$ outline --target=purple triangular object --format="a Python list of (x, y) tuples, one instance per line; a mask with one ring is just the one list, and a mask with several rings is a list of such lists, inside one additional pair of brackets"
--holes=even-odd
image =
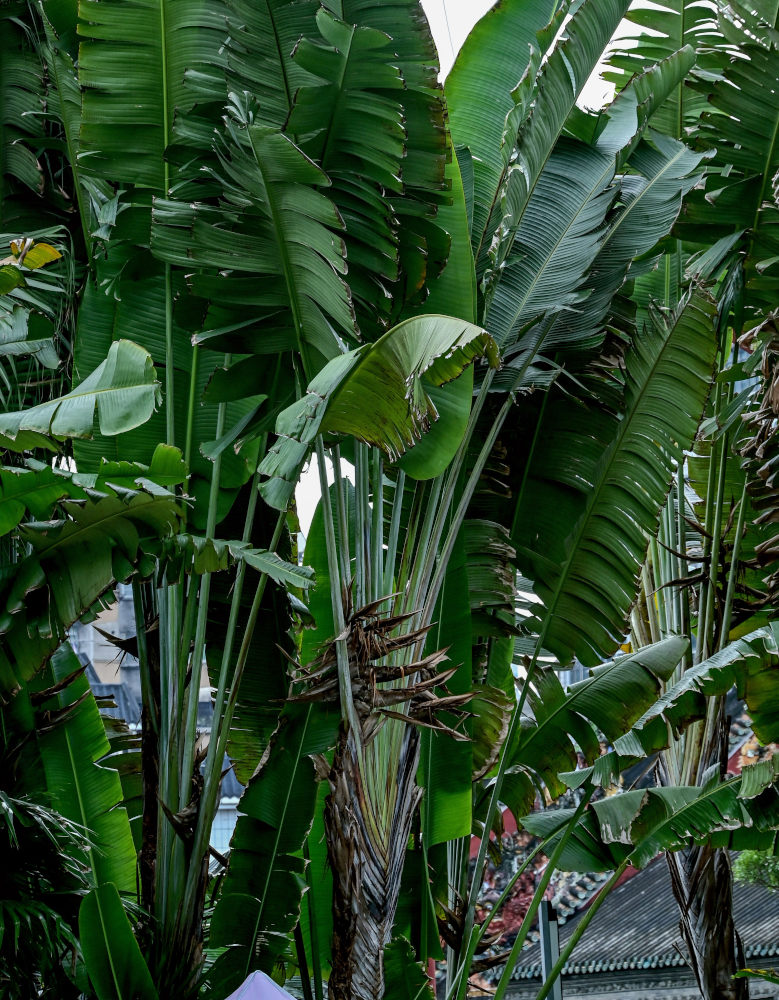
[(282, 988), (263, 972), (254, 971), (236, 991), (229, 995), (225, 1000), (294, 1000), (291, 995)]

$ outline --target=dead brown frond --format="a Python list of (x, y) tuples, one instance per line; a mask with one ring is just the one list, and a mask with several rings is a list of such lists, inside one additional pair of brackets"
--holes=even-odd
[[(416, 615), (412, 614), (393, 615), (381, 610), (389, 603), (389, 596), (358, 609), (351, 608), (351, 594), (347, 592), (344, 599), (346, 624), (342, 633), (325, 646), (313, 662), (304, 667), (290, 658), (291, 700), (304, 702), (321, 701), (337, 702), (339, 695), (337, 643), (344, 642), (347, 648), (352, 696), (357, 716), (361, 724), (363, 741), (368, 742), (378, 731), (382, 716), (400, 719), (410, 724), (447, 733), (455, 739), (468, 739), (458, 728), (471, 715), (465, 708), (473, 693), (451, 694), (445, 687), (458, 667), (441, 669), (447, 658), (447, 649), (440, 650), (418, 659), (411, 659), (414, 648), (418, 649), (431, 627), (403, 629)], [(447, 712), (446, 723), (438, 717), (441, 712)]]

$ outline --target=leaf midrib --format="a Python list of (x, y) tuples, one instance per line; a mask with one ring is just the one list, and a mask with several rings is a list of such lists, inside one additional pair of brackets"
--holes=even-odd
[(593, 512), (609, 478), (609, 472), (616, 458), (621, 453), (621, 445), (632, 429), (639, 415), (643, 415), (643, 401), (649, 386), (653, 383), (655, 375), (676, 332), (679, 323), (693, 300), (689, 299), (677, 314), (662, 347), (648, 371), (631, 413), (619, 422), (617, 435), (612, 441), (607, 452), (608, 461), (600, 467), (601, 474), (599, 481), (590, 493), (587, 504), (579, 519), (578, 524), (574, 532), (568, 555), (563, 563), (561, 572), (551, 600), (546, 606), (546, 615), (537, 641), (534, 661), (536, 660), (556, 615), (556, 608), (563, 593), (587, 527), (591, 522)]
[[(615, 171), (613, 161), (611, 161), (599, 176), (596, 184), (591, 187), (587, 196), (563, 230), (558, 240), (553, 243), (540, 268), (538, 268), (535, 276), (531, 282), (526, 294), (513, 313), (509, 330), (513, 330), (521, 318), (524, 307), (531, 297), (541, 278), (545, 276), (552, 260), (575, 224), (595, 198), (602, 192), (600, 186), (610, 172), (613, 176)], [(602, 238), (602, 234), (598, 234), (597, 242), (601, 242), (601, 250), (606, 241)], [(589, 269), (587, 268), (576, 285), (580, 284)], [(607, 231), (605, 238), (609, 238), (611, 234)], [(528, 208), (531, 199), (528, 199)], [(539, 175), (539, 180), (543, 171)]]

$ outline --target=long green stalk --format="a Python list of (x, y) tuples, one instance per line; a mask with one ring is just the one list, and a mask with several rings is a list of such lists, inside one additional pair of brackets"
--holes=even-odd
[(400, 525), (405, 490), (406, 474), (403, 470), (399, 470), (394, 489), (392, 512), (388, 538), (383, 587), (384, 594), (389, 594), (393, 591)]
[(507, 962), (494, 995), (495, 1000), (503, 1000), (520, 951), (524, 944), (531, 926), (536, 917), (542, 900), (564, 850), (576, 829), (580, 818), (587, 806), (595, 790), (594, 785), (586, 791), (569, 821), (547, 864), (542, 877), (535, 891), (530, 905), (526, 913), (511, 949)]
[[(243, 638), (230, 683), (229, 694), (224, 694), (226, 684), (220, 684), (220, 691), (224, 699), (224, 709), (221, 719), (217, 718), (215, 706), (214, 725), (218, 725), (215, 740), (213, 730), (207, 753), (207, 765), (213, 748), (213, 756), (205, 773), (213, 775), (214, 759), (221, 764), (227, 751), (231, 727), (243, 673), (247, 663), (252, 639), (268, 578), (266, 573), (261, 572), (245, 627)], [(210, 820), (217, 791), (217, 782), (212, 777), (204, 792), (206, 804), (205, 809), (202, 801), (195, 832), (192, 853), (193, 857), (204, 858), (210, 832)], [(183, 902), (184, 912), (189, 912), (188, 908), (194, 906), (199, 877), (197, 867), (193, 865), (188, 879)], [(275, 551), (280, 540), (286, 520), (286, 515), (283, 511), (279, 516), (268, 551)]]
[(499, 757), (497, 770), (491, 791), (484, 823), (485, 834), (482, 838), (473, 870), (472, 880), (466, 903), (464, 922), (463, 939), (468, 941), (473, 930), (475, 919), (475, 909), (485, 866), (490, 831), (500, 802), (500, 796), (509, 758), (509, 750), (513, 745), (532, 678), (535, 660), (530, 666), (522, 684), (519, 697), (513, 709), (506, 737)]
[(733, 610), (733, 602), (738, 571), (741, 546), (744, 533), (747, 493), (746, 476), (742, 489), (731, 557), (723, 616), (723, 620), (718, 647), (720, 650), (728, 643)]
[[(194, 641), (190, 663), (190, 682), (184, 693), (187, 709), (186, 717), (185, 742), (183, 750), (179, 806), (182, 810), (187, 804), (194, 759), (199, 695), (200, 675), (205, 647), (205, 635), (207, 626), (211, 584), (211, 573), (204, 573), (201, 580)], [(206, 539), (213, 539), (215, 532), (221, 472), (221, 451), (214, 459), (207, 512)], [(216, 434), (217, 440), (223, 436), (226, 417), (226, 403), (220, 403), (217, 411)], [(229, 354), (225, 356), (225, 367), (229, 367), (232, 358)]]
[[(348, 583), (351, 577), (351, 562), (349, 528), (349, 513), (347, 499), (348, 495), (344, 489), (344, 479), (339, 446), (335, 445), (332, 450), (331, 454), (334, 482), (336, 521), (338, 528), (338, 546), (337, 550), (339, 571), (342, 584)], [(324, 482), (326, 488), (326, 469), (320, 469), (320, 488)]]
[[(318, 461), (327, 554), (331, 583), (331, 598), (336, 637), (343, 635), (345, 624), (344, 611), (341, 590), (342, 585), (330, 493), (327, 482), (324, 445), (320, 434), (316, 440), (316, 450)], [(350, 670), (345, 640), (337, 638), (336, 643), (340, 701), (343, 721), (347, 722), (359, 746), (361, 732), (352, 697)], [(339, 478), (336, 474), (336, 496), (338, 487)]]
[[(241, 562), (236, 571), (225, 640), (217, 683), (212, 728), (212, 734), (218, 732), (223, 724), (222, 715), (226, 701), (230, 667), (243, 594), (244, 581), (246, 577), (246, 562)], [(218, 779), (224, 757), (217, 757), (216, 748), (218, 740), (209, 740), (203, 767), (203, 794), (195, 832), (195, 844), (202, 844), (205, 836), (210, 834), (211, 818), (215, 807), (219, 784)], [(255, 472), (251, 485), (243, 532), (242, 541), (248, 542), (251, 537), (258, 496), (259, 472)]]
[(372, 452), (372, 461), (371, 476), (373, 505), (372, 507), (371, 546), (370, 564), (372, 575), (372, 585), (368, 597), (370, 601), (377, 601), (381, 595), (384, 577), (383, 542), (383, 465), (381, 453), (375, 447)]
[(517, 882), (537, 856), (544, 851), (546, 847), (556, 834), (552, 834), (536, 845), (524, 861), (513, 874), (481, 924), (473, 929), (469, 939), (466, 943), (466, 954), (463, 960), (458, 962), (456, 968), (447, 968), (447, 985), (446, 996), (447, 1000), (451, 1000), (459, 984), (469, 968), (478, 945), (484, 937), (492, 921), (499, 913), (512, 892)]
[(576, 927), (569, 940), (552, 969), (545, 983), (537, 995), (536, 1000), (545, 1000), (563, 969), (573, 951), (597, 912), (628, 866), (628, 859), (622, 862), (602, 888), (590, 905)]

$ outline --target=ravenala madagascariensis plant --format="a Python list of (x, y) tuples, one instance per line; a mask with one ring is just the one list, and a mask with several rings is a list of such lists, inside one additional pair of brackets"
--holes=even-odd
[[(475, 27), (443, 91), (426, 17), (413, 0), (142, 1), (130, 7), (112, 0), (51, 1), (13, 8), (14, 29), (0, 38), (4, 63), (30, 66), (29, 80), (2, 112), (3, 228), (32, 206), (58, 231), (70, 265), (59, 324), (66, 391), (5, 407), (0, 432), (9, 456), (2, 483), (8, 545), (0, 660), (8, 726), (40, 768), (35, 791), (95, 835), (79, 859), (90, 879), (80, 910), (73, 988), (103, 997), (225, 996), (257, 968), (283, 978), (298, 969), (309, 995), (362, 999), (425, 994), (423, 962), (447, 954), (448, 995), (466, 996), (468, 972), (486, 932), (474, 912), (489, 837), (485, 835), (470, 885), (466, 865), (471, 828), (490, 833), (505, 802), (519, 815), (571, 784), (584, 788), (577, 812), (548, 822), (549, 877), (583, 838), (620, 825), (619, 849), (579, 850), (576, 859), (617, 869), (687, 845), (679, 830), (704, 843), (741, 827), (764, 842), (779, 823), (771, 769), (743, 783), (687, 782), (675, 797), (622, 798), (617, 820), (586, 804), (626, 764), (655, 753), (706, 712), (706, 700), (738, 682), (757, 716), (774, 692), (775, 641), (768, 630), (692, 675), (673, 673), (690, 656), (682, 631), (628, 657), (610, 659), (624, 641), (649, 541), (708, 401), (717, 353), (717, 308), (700, 265), (672, 302), (643, 290), (691, 191), (704, 183), (711, 153), (691, 148), (662, 124), (696, 58), (687, 37), (645, 66), (599, 114), (581, 111), (575, 102), (629, 6), (628, 0), (502, 2)], [(143, 705), (139, 737), (105, 728), (64, 639), (68, 626), (99, 609), (120, 581), (132, 583), (138, 636), (121, 647), (140, 661)], [(210, 879), (209, 838), (226, 757), (246, 787), (225, 871)], [(294, 490), (311, 455), (317, 454), (322, 496), (300, 561), (295, 548)], [(48, 300), (13, 260), (7, 297), (17, 330), (35, 330)], [(205, 661), (215, 713), (207, 748), (197, 739), (198, 691)], [(566, 693), (553, 671), (577, 658), (594, 673)], [(497, 992), (502, 995), (546, 882), (522, 927)], [(15, 114), (20, 103), (40, 113), (37, 124)], [(21, 333), (16, 354), (41, 354)], [(594, 770), (574, 772), (578, 747)], [(600, 734), (615, 748), (601, 759)]]
[[(767, 455), (775, 424), (771, 403), (770, 329), (775, 296), (772, 228), (777, 207), (766, 186), (776, 167), (776, 101), (768, 95), (759, 119), (752, 112), (754, 94), (771, 95), (777, 70), (775, 5), (669, 4), (662, 34), (639, 38), (636, 46), (612, 60), (623, 73), (639, 59), (653, 57), (657, 46), (673, 45), (681, 30), (697, 51), (696, 66), (689, 85), (680, 87), (666, 108), (663, 129), (672, 135), (688, 135), (696, 148), (710, 155), (705, 182), (690, 196), (676, 246), (656, 275), (645, 280), (644, 292), (674, 304), (692, 252), (696, 268), (706, 273), (717, 299), (718, 382), (710, 398), (700, 440), (689, 462), (687, 484), (681, 468), (662, 519), (658, 541), (644, 570), (645, 593), (657, 592), (634, 618), (634, 643), (674, 631), (695, 631), (696, 645), (686, 667), (699, 662), (764, 622), (772, 605), (775, 550), (770, 526), (776, 513)], [(746, 996), (747, 982), (732, 979), (740, 963), (741, 943), (732, 922), (730, 862), (725, 851), (691, 847), (668, 858), (681, 916), (681, 929), (704, 997)], [(726, 754), (724, 698), (711, 700), (705, 723), (694, 727), (664, 755), (659, 775), (664, 784), (705, 782), (709, 767), (723, 767)], [(756, 379), (762, 360), (765, 383)]]

